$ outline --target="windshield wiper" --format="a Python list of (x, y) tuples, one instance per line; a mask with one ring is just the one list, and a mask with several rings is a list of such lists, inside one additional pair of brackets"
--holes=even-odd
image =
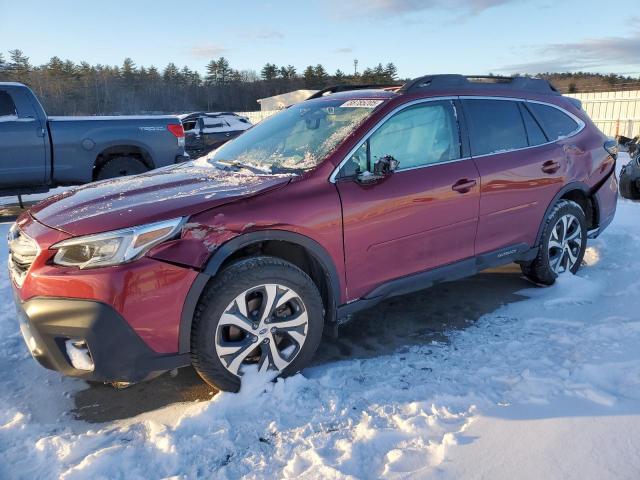
[(246, 169), (258, 174), (270, 174), (271, 172), (270, 170), (262, 169), (254, 165), (249, 164), (237, 161), (215, 160), (215, 162), (225, 167), (231, 167), (241, 169)]

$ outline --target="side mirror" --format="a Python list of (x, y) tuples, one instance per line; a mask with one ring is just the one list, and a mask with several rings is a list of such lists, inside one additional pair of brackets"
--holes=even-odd
[(373, 173), (367, 171), (359, 173), (356, 177), (357, 181), (362, 184), (368, 184), (375, 183), (385, 178), (394, 172), (398, 168), (399, 162), (391, 154), (378, 159), (374, 164)]

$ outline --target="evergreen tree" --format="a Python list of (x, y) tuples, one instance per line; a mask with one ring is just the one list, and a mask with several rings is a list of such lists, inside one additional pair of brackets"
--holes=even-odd
[(304, 83), (306, 88), (312, 88), (316, 86), (316, 80), (315, 71), (313, 66), (309, 65), (305, 69), (303, 73)]
[(223, 84), (229, 81), (232, 74), (232, 69), (230, 68), (228, 60), (224, 57), (220, 57), (217, 63), (217, 67), (218, 77), (219, 78), (218, 83)]
[(386, 79), (385, 76), (385, 72), (384, 68), (380, 62), (376, 67), (375, 66), (372, 73), (373, 75), (373, 83), (380, 84), (385, 83)]
[(136, 66), (131, 58), (128, 57), (124, 59), (123, 64), (121, 69), (121, 73), (122, 77), (125, 82), (125, 84), (130, 86), (134, 84), (137, 73)]
[(274, 64), (266, 63), (268, 64), (265, 64), (261, 71), (261, 76), (263, 80), (269, 81), (273, 80), (277, 77), (278, 73), (278, 67)]
[(389, 81), (395, 81), (397, 78), (397, 69), (394, 63), (390, 62), (385, 66), (384, 73), (385, 75)]
[(10, 62), (8, 68), (10, 72), (10, 76), (13, 80), (21, 82), (27, 82), (31, 67), (29, 63), (29, 58), (24, 55), (22, 51), (18, 49), (14, 49), (9, 51)]
[(170, 83), (177, 83), (179, 76), (179, 71), (176, 65), (171, 61), (165, 68), (163, 72), (163, 78), (165, 82)]
[(324, 86), (328, 80), (329, 76), (325, 69), (323, 65), (319, 64), (317, 64), (314, 68), (314, 73), (316, 81), (319, 85), (320, 86)]
[(210, 85), (218, 83), (218, 61), (212, 60), (206, 65), (206, 70), (205, 83)]
[(281, 78), (286, 79), (293, 79), (297, 77), (297, 73), (295, 67), (291, 65), (287, 65), (289, 66), (284, 66), (280, 67), (279, 74)]

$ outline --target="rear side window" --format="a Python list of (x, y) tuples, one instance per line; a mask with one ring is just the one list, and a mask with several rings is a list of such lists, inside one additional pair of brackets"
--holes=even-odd
[(525, 125), (530, 146), (535, 146), (549, 142), (543, 131), (538, 123), (523, 103), (520, 103), (521, 111)]
[(6, 92), (0, 90), (0, 117), (7, 116), (16, 116), (17, 112), (16, 107), (10, 95)]
[(550, 141), (554, 141), (558, 139), (569, 135), (578, 129), (578, 123), (569, 116), (558, 109), (550, 106), (536, 103), (528, 102), (527, 105), (540, 123)]
[(519, 111), (518, 102), (502, 100), (479, 100), (472, 99), (463, 101), (469, 123), (471, 150), (473, 156), (495, 153), (527, 147), (528, 141), (522, 117)]
[(207, 128), (220, 128), (228, 126), (228, 124), (223, 120), (219, 118), (214, 118), (204, 117), (203, 119), (204, 127)]

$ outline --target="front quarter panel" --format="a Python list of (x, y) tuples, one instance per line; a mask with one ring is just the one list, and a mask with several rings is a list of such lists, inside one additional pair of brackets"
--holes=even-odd
[(344, 271), (342, 233), (342, 215), (339, 197), (334, 185), (326, 181), (334, 166), (327, 162), (315, 174), (295, 179), (284, 187), (257, 196), (244, 199), (192, 216), (185, 226), (181, 239), (167, 243), (151, 251), (150, 255), (156, 258), (189, 265), (203, 270), (207, 261), (227, 242), (244, 234), (274, 230), (294, 233), (310, 239), (319, 245), (331, 260), (339, 279), (340, 301), (344, 301), (346, 287)]

